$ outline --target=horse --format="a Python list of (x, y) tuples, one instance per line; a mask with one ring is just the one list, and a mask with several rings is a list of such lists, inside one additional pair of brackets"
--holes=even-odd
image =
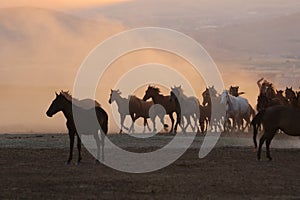
[[(200, 118), (200, 114), (199, 107), (200, 104), (197, 98), (195, 97), (188, 97), (184, 94), (182, 89), (180, 85), (179, 87), (171, 87), (170, 96), (171, 103), (173, 100), (177, 100), (176, 103), (177, 107), (178, 105), (181, 112), (181, 114), (187, 121), (187, 123), (185, 127), (183, 124), (182, 129), (183, 130), (181, 131), (186, 132), (187, 126), (188, 128), (189, 124), (194, 132), (197, 128), (197, 131), (199, 131), (197, 123)], [(194, 127), (191, 123), (191, 117), (194, 121)], [(182, 118), (182, 124), (184, 123)]]
[[(64, 115), (67, 120), (66, 124), (70, 140), (70, 148), (69, 157), (66, 164), (70, 164), (72, 157), (73, 152), (74, 140), (75, 134), (77, 137), (78, 159), (77, 163), (79, 164), (81, 160), (81, 141), (79, 133), (77, 132), (73, 116), (74, 108), (75, 112), (80, 114), (79, 118), (80, 128), (85, 130), (82, 134), (93, 135), (96, 141), (97, 149), (97, 155), (96, 162), (99, 162), (100, 158), (100, 146), (102, 146), (102, 158), (104, 161), (104, 142), (105, 136), (108, 131), (108, 116), (106, 112), (100, 105), (98, 102), (88, 99), (82, 100), (80, 101), (74, 98), (67, 92), (61, 91), (60, 94), (56, 94), (56, 98), (54, 99), (46, 113), (47, 117), (51, 117), (62, 110)], [(93, 123), (93, 113), (96, 112), (97, 124)], [(99, 139), (98, 131), (100, 131), (101, 139), (101, 144)]]
[[(218, 126), (219, 130), (222, 130), (222, 126), (223, 114), (225, 110), (224, 106), (219, 102), (221, 102), (221, 98), (218, 94), (213, 85), (212, 87), (208, 87), (202, 94), (203, 100), (202, 106), (204, 106), (204, 112), (206, 113), (208, 121), (208, 123), (213, 129), (213, 126), (216, 131)], [(212, 116), (212, 105), (214, 105), (216, 111), (214, 116)], [(210, 118), (213, 117), (213, 119)]]
[[(160, 119), (160, 120), (164, 127), (165, 128), (168, 126), (164, 124), (164, 117), (165, 113), (161, 111), (157, 106), (156, 108), (153, 101), (145, 101), (133, 95), (130, 96), (129, 97), (129, 112), (132, 120), (132, 124), (129, 130), (130, 133), (130, 131), (134, 132), (134, 124), (136, 120), (137, 119), (141, 117), (144, 118), (144, 133), (145, 131), (145, 127), (147, 123), (147, 118), (150, 118), (153, 124), (153, 132), (154, 132), (158, 131), (156, 129), (155, 119), (157, 115)], [(150, 131), (149, 125), (148, 127), (149, 131)]]
[(281, 91), (276, 90), (276, 93), (273, 85), (273, 84), (265, 80), (261, 86), (259, 95), (257, 99), (257, 111), (260, 111), (265, 109), (266, 108), (277, 105), (283, 105), (287, 104), (287, 102), (286, 98), (284, 98)]
[(237, 97), (243, 94), (245, 94), (245, 92), (239, 92), (239, 86), (230, 86), (229, 93), (230, 94), (233, 96)]
[(235, 97), (229, 94), (230, 93), (226, 90), (224, 90), (221, 95), (221, 103), (224, 105), (226, 105), (226, 113), (225, 122), (226, 124), (229, 120), (229, 118), (232, 118), (233, 119), (233, 123), (232, 130), (234, 130), (237, 124), (238, 128), (239, 131), (240, 129), (240, 124), (241, 126), (244, 118), (246, 122), (246, 125), (247, 126), (243, 127), (243, 131), (250, 123), (251, 111), (248, 100), (242, 97)]
[[(170, 102), (170, 96), (165, 96), (161, 94), (160, 93), (160, 89), (156, 87), (150, 86), (149, 85), (146, 91), (145, 92), (145, 96), (144, 94), (143, 100), (146, 101), (151, 98), (155, 105), (156, 104), (160, 104), (165, 110), (167, 115), (169, 115), (171, 122), (172, 123), (170, 133), (173, 133), (173, 129), (175, 134), (177, 131), (178, 123), (179, 125), (181, 120), (180, 111), (177, 106), (175, 102)], [(175, 111), (177, 118), (176, 123), (174, 128), (174, 119), (173, 114)]]
[[(118, 90), (111, 90), (110, 97), (108, 102), (111, 104), (115, 101), (118, 107), (118, 111), (120, 115), (120, 135), (123, 131), (122, 128), (123, 128), (128, 131), (129, 131), (129, 127), (128, 129), (124, 124), (125, 119), (127, 115), (131, 116), (131, 113), (129, 112), (130, 104), (130, 100), (121, 96), (121, 92)], [(144, 133), (145, 131), (145, 127), (147, 126), (150, 131), (150, 128), (147, 121), (147, 117), (144, 117)], [(131, 101), (132, 104), (135, 101)], [(132, 112), (134, 112), (133, 109)]]
[(202, 133), (206, 133), (207, 132), (211, 117), (211, 109), (208, 105), (204, 106), (200, 104), (199, 103), (199, 107), (200, 115), (199, 122), (201, 130)]
[(276, 94), (275, 90), (274, 89), (273, 84), (265, 80), (262, 84), (260, 88), (260, 94), (262, 94), (266, 96), (267, 98), (271, 99), (275, 98)]
[(300, 125), (299, 121), (300, 117), (300, 108), (293, 108), (289, 106), (281, 105), (276, 105), (278, 106), (273, 106), (259, 112), (254, 118), (251, 123), (253, 127), (253, 140), (255, 148), (257, 148), (257, 143), (256, 138), (258, 130), (259, 125), (262, 124), (264, 128), (264, 133), (260, 139), (257, 154), (257, 159), (260, 160), (261, 158), (261, 149), (264, 142), (266, 141), (266, 156), (269, 160), (273, 160), (270, 154), (270, 144), (277, 131), (280, 130), (288, 135), (293, 136), (300, 136)]
[(289, 88), (287, 87), (286, 86), (285, 95), (289, 105), (294, 106), (292, 107), (297, 107), (297, 97), (296, 93), (292, 88), (292, 87)]
[[(237, 97), (243, 94), (245, 94), (245, 92), (239, 92), (239, 86), (230, 86), (229, 93), (230, 94), (233, 96)], [(251, 116), (254, 117), (256, 113), (252, 106), (249, 104)]]
[(115, 101), (118, 107), (118, 111), (120, 115), (120, 135), (123, 131), (122, 128), (123, 128), (128, 131), (129, 129), (124, 124), (125, 119), (127, 115), (130, 115), (129, 110), (129, 100), (126, 98), (121, 97), (121, 92), (118, 90), (111, 90), (110, 97), (108, 102), (111, 104)]

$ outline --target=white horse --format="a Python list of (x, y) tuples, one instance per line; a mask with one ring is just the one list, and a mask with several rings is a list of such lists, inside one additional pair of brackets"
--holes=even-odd
[[(185, 127), (184, 124), (184, 119), (182, 119), (182, 128), (183, 132), (186, 132), (187, 127), (190, 125), (193, 131), (196, 131), (196, 128), (199, 133), (199, 131), (198, 122), (200, 117), (200, 113), (199, 104), (200, 106), (198, 99), (195, 97), (188, 97), (184, 94), (182, 89), (180, 85), (179, 87), (171, 87), (171, 100), (175, 100), (176, 101), (178, 105), (176, 106), (180, 106), (181, 116), (183, 116), (187, 121), (187, 123)], [(194, 121), (194, 127), (191, 123), (191, 117)]]
[(123, 128), (128, 131), (129, 129), (124, 124), (125, 119), (127, 115), (130, 115), (129, 110), (129, 99), (122, 97), (121, 96), (121, 92), (118, 90), (111, 90), (110, 98), (109, 100), (109, 104), (111, 104), (115, 101), (117, 105), (119, 114), (120, 114), (120, 132), (118, 133), (122, 133), (123, 132)]
[[(248, 100), (244, 98), (239, 96), (237, 97), (230, 95), (228, 91), (226, 90), (224, 90), (221, 95), (221, 103), (225, 105), (226, 107), (226, 113), (225, 120), (225, 124), (227, 123), (229, 122), (229, 118), (232, 118), (233, 120), (233, 127), (232, 125), (233, 130), (235, 129), (236, 125), (238, 126), (238, 130), (240, 130), (240, 124), (241, 126), (244, 118), (246, 122), (247, 123), (245, 127), (249, 127), (248, 126), (250, 123), (250, 119), (251, 111)], [(224, 129), (225, 127), (225, 125), (224, 124)]]

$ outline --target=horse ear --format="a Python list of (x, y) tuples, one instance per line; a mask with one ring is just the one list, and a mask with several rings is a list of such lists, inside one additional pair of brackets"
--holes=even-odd
[(55, 92), (57, 98), (59, 96), (57, 92)]

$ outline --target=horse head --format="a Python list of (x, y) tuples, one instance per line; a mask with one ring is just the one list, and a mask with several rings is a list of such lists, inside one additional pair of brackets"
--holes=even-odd
[(289, 87), (286, 87), (285, 94), (287, 100), (290, 101), (294, 99), (295, 97), (296, 99), (296, 94), (293, 90), (292, 87), (288, 88)]
[(113, 90), (111, 89), (110, 97), (109, 100), (109, 104), (110, 104), (115, 101), (119, 96), (120, 98), (121, 92), (118, 88), (118, 90)]
[(146, 91), (145, 92), (145, 96), (144, 94), (143, 100), (146, 101), (151, 98), (155, 96), (155, 95), (159, 95), (160, 91), (160, 89), (156, 87), (152, 86), (149, 85)]
[(175, 87), (171, 87), (170, 96), (170, 101), (175, 100), (181, 97), (182, 90), (180, 85), (179, 87), (173, 86)]
[(63, 110), (64, 101), (66, 101), (66, 97), (65, 97), (63, 92), (64, 91), (60, 92), (60, 94), (55, 93), (56, 95), (55, 99), (52, 102), (49, 108), (46, 113), (46, 114), (48, 117), (52, 117), (54, 115), (58, 112)]
[(227, 104), (229, 96), (229, 92), (226, 90), (224, 90), (221, 95), (221, 102), (219, 103), (223, 104)]
[(239, 86), (230, 86), (229, 93), (232, 95), (236, 97), (239, 96)]

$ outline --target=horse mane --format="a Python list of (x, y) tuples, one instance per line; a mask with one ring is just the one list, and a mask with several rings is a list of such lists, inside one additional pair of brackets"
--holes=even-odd
[(90, 109), (94, 107), (101, 107), (101, 104), (96, 101), (97, 100), (87, 99), (79, 100), (75, 98), (73, 98), (71, 94), (70, 95), (69, 91), (63, 91), (63, 89), (60, 93), (60, 95), (61, 95), (68, 101), (75, 104), (77, 106), (84, 109)]
[(160, 93), (160, 89), (157, 87), (153, 86), (149, 86), (148, 88), (153, 90), (159, 94)]

